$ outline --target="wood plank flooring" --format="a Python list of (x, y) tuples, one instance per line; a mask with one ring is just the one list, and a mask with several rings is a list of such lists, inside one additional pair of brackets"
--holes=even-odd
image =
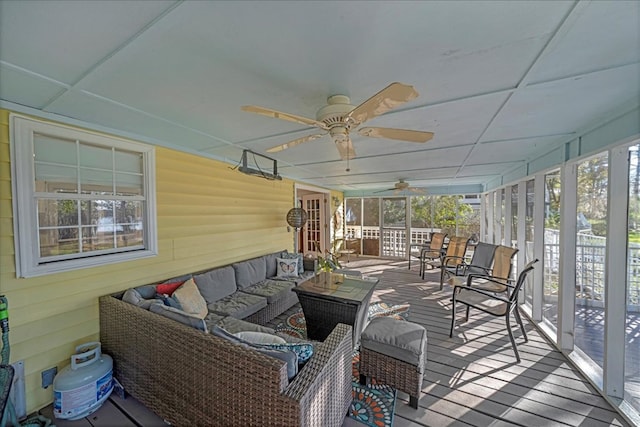
[(473, 310), (468, 322), (463, 322), (463, 312), (460, 306), (453, 338), (449, 338), (451, 315), (451, 288), (447, 286), (440, 292), (438, 270), (427, 272), (424, 282), (419, 278), (417, 269), (407, 270), (407, 262), (384, 262), (360, 259), (349, 264), (349, 268), (360, 269), (364, 274), (381, 276), (373, 298), (391, 304), (411, 304), (409, 320), (423, 325), (427, 330), (428, 339), (426, 372), (418, 410), (414, 410), (407, 405), (408, 397), (400, 392), (395, 421), (395, 427), (440, 426), (610, 426), (625, 426), (629, 425), (588, 382), (528, 321), (523, 318), (530, 342), (525, 343), (519, 331), (515, 332), (522, 362), (517, 364), (506, 332), (504, 319), (492, 317)]
[[(581, 426), (630, 426), (588, 382), (528, 321), (523, 318), (530, 342), (525, 343), (519, 331), (515, 335), (522, 360), (518, 365), (505, 331), (504, 318), (496, 318), (472, 311), (468, 322), (463, 322), (463, 312), (459, 311), (457, 326), (453, 338), (448, 338), (451, 316), (450, 287), (439, 290), (437, 270), (427, 273), (424, 282), (418, 275), (417, 268), (408, 271), (406, 261), (393, 261), (352, 257), (346, 268), (361, 270), (365, 275), (381, 277), (373, 299), (392, 304), (411, 304), (409, 320), (424, 325), (428, 335), (426, 372), (418, 410), (408, 407), (408, 395), (399, 392), (394, 421), (394, 427), (455, 426)], [(132, 426), (156, 426), (162, 421), (143, 407), (116, 401), (84, 419), (88, 424), (76, 422), (69, 425), (106, 426), (118, 426), (114, 409), (125, 413)], [(344, 427), (355, 425), (346, 421)]]

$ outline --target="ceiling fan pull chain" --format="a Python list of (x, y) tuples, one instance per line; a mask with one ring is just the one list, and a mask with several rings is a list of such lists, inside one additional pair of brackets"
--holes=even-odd
[(347, 156), (347, 165), (346, 172), (350, 172), (350, 155), (348, 151)]

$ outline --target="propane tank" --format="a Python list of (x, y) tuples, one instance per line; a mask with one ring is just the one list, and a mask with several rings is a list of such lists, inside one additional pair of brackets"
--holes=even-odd
[(76, 346), (76, 353), (71, 356), (71, 364), (63, 369), (56, 376), (53, 383), (54, 393), (54, 417), (61, 419), (76, 420), (85, 417), (99, 409), (112, 392), (113, 388), (112, 372), (113, 362), (110, 356), (101, 354), (101, 342), (90, 342)]

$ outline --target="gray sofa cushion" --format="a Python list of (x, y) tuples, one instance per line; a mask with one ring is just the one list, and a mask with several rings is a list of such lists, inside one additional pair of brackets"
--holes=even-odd
[(201, 274), (194, 276), (194, 280), (201, 294), (207, 302), (209, 304), (213, 303), (231, 295), (237, 291), (235, 276), (235, 269), (231, 266), (227, 266), (225, 267), (217, 268)]
[(287, 296), (296, 283), (288, 281), (267, 279), (257, 284), (242, 290), (243, 292), (251, 294), (265, 297), (269, 304), (273, 303)]
[(264, 256), (266, 267), (266, 278), (271, 278), (277, 275), (277, 265), (276, 258), (278, 258), (286, 251), (278, 251)]
[(151, 298), (148, 299), (143, 297), (137, 289), (131, 288), (125, 291), (122, 297), (123, 301), (137, 306), (142, 308), (148, 310), (152, 304), (158, 303), (162, 304), (163, 302), (161, 299)]
[(378, 317), (371, 320), (362, 333), (361, 338), (361, 348), (365, 348), (394, 358), (408, 363), (417, 366), (420, 372), (423, 370), (426, 353), (426, 348), (427, 336), (425, 328), (422, 326), (411, 322), (394, 319), (390, 317)]
[(238, 291), (231, 295), (208, 305), (208, 310), (216, 314), (230, 316), (240, 319), (245, 318), (255, 313), (267, 305), (267, 299), (263, 297), (255, 295), (252, 295)]
[(229, 316), (227, 316), (219, 320), (216, 325), (223, 328), (227, 331), (234, 334), (235, 333), (245, 331), (260, 332), (267, 333), (276, 335), (274, 329), (259, 325)]
[(204, 320), (172, 307), (157, 303), (158, 304), (152, 304), (149, 308), (150, 311), (164, 316), (184, 324), (203, 331), (208, 332), (207, 326)]
[(151, 299), (155, 298), (156, 294), (156, 286), (157, 285), (154, 284), (150, 285), (146, 285), (133, 288), (143, 299)]
[(236, 276), (236, 284), (239, 290), (242, 290), (248, 287), (261, 282), (265, 280), (266, 276), (266, 262), (264, 257), (261, 257), (233, 264), (232, 267), (234, 268)]

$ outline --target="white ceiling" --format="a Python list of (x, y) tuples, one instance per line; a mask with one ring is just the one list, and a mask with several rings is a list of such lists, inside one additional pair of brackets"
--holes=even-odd
[(330, 94), (346, 94), (356, 106), (395, 80), (414, 86), (420, 97), (369, 121), (366, 125), (432, 131), (436, 136), (425, 145), (351, 135), (357, 156), (347, 167), (328, 136), (275, 154), (282, 175), (310, 183), (351, 192), (385, 189), (403, 177), (413, 186), (431, 188), (455, 185), (482, 186), (497, 176), (510, 171), (568, 141), (604, 119), (640, 103), (640, 1), (468, 1), (333, 1), (183, 1), (0, 1), (0, 96), (4, 106), (25, 112), (38, 110), (83, 121), (155, 144), (179, 149), (237, 164), (244, 148), (266, 155), (265, 149), (317, 131), (306, 126), (240, 111), (241, 105), (254, 104), (314, 119)]

